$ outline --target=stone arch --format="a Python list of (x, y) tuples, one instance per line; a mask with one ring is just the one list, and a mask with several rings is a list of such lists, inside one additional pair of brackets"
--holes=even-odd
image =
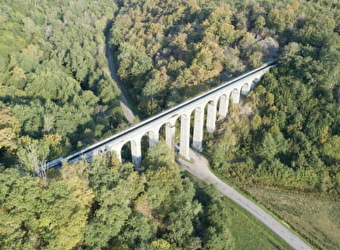
[[(203, 111), (205, 114), (205, 118), (206, 120), (209, 112), (209, 107), (214, 107), (218, 107), (217, 106), (219, 103), (219, 98), (215, 98), (217, 99), (212, 99), (206, 100), (203, 106)], [(216, 108), (216, 112), (217, 110), (217, 108)]]
[(194, 121), (193, 136), (192, 147), (198, 151), (200, 152), (203, 150), (203, 146), (202, 144), (203, 140), (203, 136), (204, 118), (205, 110), (205, 106), (206, 105), (202, 106), (195, 107), (194, 112)]
[(159, 137), (162, 139), (164, 139), (169, 148), (173, 149), (175, 145), (175, 141), (176, 125), (177, 118), (175, 119), (173, 119), (162, 124), (159, 129)]
[(130, 141), (125, 141), (120, 147), (120, 151), (118, 148), (117, 150), (117, 154), (120, 154), (120, 158), (122, 163), (128, 162), (132, 162), (132, 156), (131, 145), (131, 141), (129, 140)]
[[(180, 115), (181, 120), (182, 118), (187, 119), (190, 117), (187, 113), (184, 113)], [(191, 112), (190, 111), (190, 113), (191, 113)]]
[(208, 133), (213, 133), (215, 129), (216, 118), (217, 114), (217, 107), (218, 99), (211, 99), (207, 102), (206, 106), (207, 110), (206, 121), (206, 128)]
[(141, 145), (141, 141), (142, 137), (140, 138), (138, 138), (130, 140), (131, 150), (131, 158), (132, 162), (136, 169), (137, 170), (139, 170), (141, 168), (142, 164), (142, 156)]
[(189, 155), (190, 137), (190, 127), (191, 115), (192, 111), (190, 109), (189, 112), (182, 113), (180, 116), (180, 136), (179, 153), (186, 158), (189, 159)]
[(149, 148), (150, 148), (150, 135), (149, 131), (145, 131), (147, 132), (143, 133), (140, 139), (141, 149), (141, 159), (145, 159), (145, 157)]
[(227, 117), (226, 116), (228, 112), (229, 102), (229, 94), (224, 93), (224, 94), (221, 95), (218, 100), (218, 113), (221, 118)]
[(120, 161), (118, 162), (122, 162), (122, 149), (123, 145), (118, 145), (114, 148), (111, 148), (110, 150), (115, 152), (116, 158)]
[(115, 157), (117, 158), (119, 162), (122, 162), (122, 148), (125, 143), (123, 142), (111, 141), (113, 142), (110, 142), (105, 146), (108, 152), (109, 151), (114, 152)]
[(95, 151), (93, 155), (103, 155), (107, 153), (108, 151), (108, 149), (105, 145), (104, 147), (100, 147), (96, 152)]
[(258, 79), (257, 77), (253, 79), (251, 83), (250, 90), (253, 90), (256, 86), (256, 84), (261, 80), (260, 76)]
[(240, 90), (237, 88), (235, 88), (231, 91), (230, 96), (230, 97), (233, 103), (239, 103), (240, 97)]
[(159, 129), (161, 129), (157, 127), (155, 130), (152, 130), (148, 131), (149, 141), (149, 147), (151, 148), (153, 147), (158, 143), (159, 139)]
[(205, 106), (210, 105), (208, 104), (213, 105), (217, 105), (218, 98), (217, 100), (211, 99), (207, 101), (206, 102)]
[(205, 104), (202, 108), (202, 106), (198, 106), (193, 109), (194, 110), (191, 110), (196, 112), (197, 111), (204, 112), (204, 108)]
[(141, 166), (142, 158), (141, 145), (141, 141), (142, 137), (136, 137), (122, 143), (115, 151), (117, 152), (117, 156), (118, 160), (120, 157), (121, 162), (132, 162), (137, 170), (139, 170)]
[(88, 152), (87, 153), (82, 155), (80, 158), (81, 159), (87, 162), (87, 163), (91, 163), (92, 162), (94, 157), (99, 154), (98, 149), (97, 151), (93, 150), (92, 150)]
[(251, 84), (247, 83), (246, 83), (242, 85), (241, 89), (241, 93), (242, 95), (246, 95), (250, 92), (251, 88)]
[[(159, 139), (159, 127), (157, 127), (147, 131), (141, 135), (140, 139), (141, 155), (140, 154), (141, 159), (145, 159), (148, 149), (153, 147), (158, 143)], [(133, 146), (139, 147), (136, 145), (131, 145), (131, 148), (135, 147)], [(135, 144), (136, 142), (135, 140), (134, 142), (130, 142)], [(133, 155), (133, 152), (130, 153)], [(133, 158), (132, 159), (133, 161)]]
[(153, 147), (156, 145), (159, 140), (159, 138), (160, 128), (163, 126), (157, 126), (157, 127), (150, 129), (147, 131), (142, 135), (142, 139), (146, 137), (148, 138), (148, 147), (152, 148)]
[(97, 154), (101, 155), (105, 153), (107, 151), (106, 148), (100, 148), (99, 151), (99, 153)]
[(159, 139), (165, 141), (166, 141), (166, 128), (167, 126), (171, 126), (172, 125), (168, 122), (165, 122), (164, 124), (163, 122), (159, 129)]
[(254, 78), (252, 82), (256, 84), (257, 83), (260, 81), (260, 78)]

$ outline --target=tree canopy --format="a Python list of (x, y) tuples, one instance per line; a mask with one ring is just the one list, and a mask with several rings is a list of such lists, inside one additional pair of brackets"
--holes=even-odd
[[(91, 1), (73, 1), (63, 2), (29, 1), (24, 3), (16, 0), (11, 0), (0, 3), (0, 111), (1, 115), (0, 128), (1, 133), (0, 152), (1, 162), (12, 163), (21, 162), (16, 153), (27, 147), (21, 138), (27, 136), (34, 140), (41, 140), (47, 143), (50, 148), (49, 154), (45, 160), (49, 160), (88, 144), (117, 131), (125, 122), (123, 118), (118, 99), (120, 93), (115, 82), (111, 79), (106, 58), (105, 37), (104, 30), (109, 29), (109, 24), (117, 8), (115, 2), (101, 1), (98, 5)], [(91, 130), (85, 141), (81, 135)], [(53, 144), (53, 139), (62, 138)]]
[[(193, 181), (183, 173), (173, 161), (162, 161), (154, 157), (160, 153), (167, 159), (174, 157), (171, 152), (164, 153), (165, 144), (160, 143), (154, 148), (150, 150), (144, 162), (152, 167), (148, 168), (142, 173), (135, 172), (132, 163), (118, 164), (113, 154), (97, 158), (90, 164), (80, 162), (65, 166), (46, 182), (39, 178), (31, 176), (28, 172), (22, 172), (12, 168), (0, 172), (0, 187), (2, 191), (0, 197), (0, 241), (3, 249), (48, 249), (52, 248), (63, 249), (83, 248), (88, 249), (194, 249), (207, 246), (211, 249), (222, 249), (225, 245), (233, 246), (233, 236), (229, 233), (228, 214), (215, 192), (208, 188), (201, 188), (199, 194)], [(207, 208), (203, 208), (203, 204), (207, 199), (211, 199)]]

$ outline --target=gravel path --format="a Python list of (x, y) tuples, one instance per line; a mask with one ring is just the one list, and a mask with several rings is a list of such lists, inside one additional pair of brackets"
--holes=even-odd
[(109, 75), (111, 76), (113, 80), (117, 83), (117, 85), (121, 92), (120, 97), (120, 105), (123, 111), (125, 118), (126, 118), (130, 125), (132, 125), (134, 120), (135, 120), (135, 117), (132, 111), (129, 106), (127, 101), (123, 94), (122, 87), (120, 84), (116, 71), (114, 67), (113, 53), (111, 50), (110, 43), (109, 45), (110, 37), (107, 37), (106, 40), (106, 55), (108, 60), (110, 71)]
[(190, 149), (190, 158), (195, 162), (192, 164), (180, 158), (176, 158), (177, 162), (178, 162), (189, 172), (200, 179), (210, 184), (215, 185), (220, 192), (232, 200), (245, 209), (249, 212), (273, 231), (289, 244), (292, 248), (299, 250), (312, 250), (312, 248), (294, 234), (291, 231), (276, 220), (274, 218), (234, 189), (216, 177), (209, 169), (209, 163), (207, 159), (194, 150)]

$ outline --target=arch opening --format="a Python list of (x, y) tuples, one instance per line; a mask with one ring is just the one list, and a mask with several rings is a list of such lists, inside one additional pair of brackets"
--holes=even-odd
[(150, 147), (150, 137), (148, 132), (144, 134), (141, 139), (141, 158), (142, 160), (145, 159), (147, 152)]
[(125, 143), (122, 147), (120, 151), (121, 159), (121, 161), (123, 164), (128, 162), (132, 162), (131, 144), (131, 141), (129, 141)]
[(177, 119), (174, 124), (167, 122), (162, 125), (159, 130), (159, 140), (165, 141), (168, 147), (172, 149), (174, 149), (176, 141), (177, 133), (178, 129), (176, 129), (176, 127), (178, 128), (179, 127)]

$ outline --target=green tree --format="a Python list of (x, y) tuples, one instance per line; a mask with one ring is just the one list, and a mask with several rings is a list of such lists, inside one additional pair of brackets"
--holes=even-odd
[(262, 16), (260, 16), (255, 20), (254, 27), (256, 31), (262, 31), (264, 28), (266, 24), (266, 21), (264, 17)]
[(330, 158), (335, 162), (339, 162), (340, 160), (339, 150), (340, 142), (340, 136), (336, 135), (334, 135), (324, 144), (322, 150), (325, 155)]
[(20, 125), (18, 119), (14, 116), (11, 113), (8, 108), (2, 107), (0, 107), (0, 152), (4, 151), (9, 153), (18, 147), (18, 136), (20, 128)]
[(81, 232), (86, 223), (87, 215), (92, 198), (90, 190), (80, 182), (78, 177), (74, 176), (65, 181), (53, 181), (46, 187), (42, 186), (39, 178), (20, 174), (16, 169), (8, 169), (1, 173), (0, 178), (1, 192), (1, 208), (2, 212), (0, 218), (1, 241), (3, 249), (10, 249), (14, 247), (19, 249), (48, 248), (52, 247), (56, 249), (72, 249), (80, 242), (82, 233)]

